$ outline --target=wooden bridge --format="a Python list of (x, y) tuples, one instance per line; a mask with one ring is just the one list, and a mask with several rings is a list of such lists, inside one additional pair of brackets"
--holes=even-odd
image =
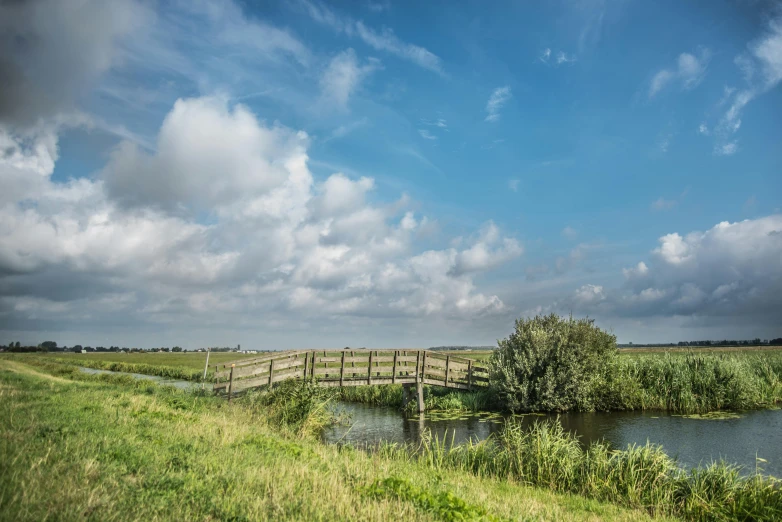
[(488, 370), (471, 359), (425, 350), (315, 350), (275, 352), (252, 358), (216, 365), (214, 391), (227, 393), (229, 399), (238, 391), (264, 386), (271, 386), (275, 383), (290, 379), (303, 379), (325, 387), (360, 386), (394, 384), (404, 384), (405, 404), (411, 399), (412, 385), (416, 386), (419, 411), (423, 411), (423, 384), (466, 390), (487, 386), (488, 380)]

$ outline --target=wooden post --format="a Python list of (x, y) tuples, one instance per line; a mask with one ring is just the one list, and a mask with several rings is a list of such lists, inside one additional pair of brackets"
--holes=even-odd
[(472, 361), (468, 359), (468, 389), (472, 391)]
[(345, 358), (346, 352), (347, 351), (343, 350), (341, 356), (340, 376), (339, 383), (340, 381), (340, 386), (343, 386), (344, 373), (345, 365)]
[(230, 378), (228, 390), (228, 401), (230, 402), (232, 398), (232, 387), (233, 383), (234, 371), (235, 364), (232, 364), (231, 367), (230, 374)]
[(422, 357), (421, 378), (421, 382), (423, 382), (425, 378), (426, 366), (426, 359), (427, 353), (424, 349)]
[(208, 347), (207, 352), (206, 360), (204, 370), (202, 381), (202, 390), (204, 389), (205, 385), (205, 381), (207, 374), (208, 365), (209, 359), (210, 350)]
[(311, 371), (310, 369), (311, 374), (311, 378), (312, 382), (315, 382), (315, 378), (316, 352), (313, 350), (311, 353), (312, 362), (311, 363)]
[(304, 368), (303, 373), (303, 380), (306, 381), (308, 377), (308, 373), (309, 365), (308, 367), (309, 359), (309, 353), (305, 352)]
[(398, 351), (395, 350), (394, 352), (392, 366), (392, 383), (393, 385), (396, 381), (396, 369), (397, 361)]
[(450, 355), (446, 355), (446, 361), (445, 380), (445, 387), (448, 387), (449, 375), (449, 371)]
[(423, 387), (423, 380), (416, 382), (417, 401), (418, 407), (418, 414), (423, 413), (425, 410), (424, 398)]
[(369, 355), (368, 365), (367, 378), (367, 384), (371, 386), (371, 382), (372, 362), (373, 354), (372, 350), (370, 350)]
[(218, 378), (217, 374), (219, 367), (219, 365), (216, 365), (215, 368), (215, 372), (216, 378), (215, 376), (216, 381), (215, 384), (219, 384), (219, 376)]
[(420, 379), (420, 370), (421, 354), (421, 350), (417, 351), (417, 352), (415, 376), (416, 377), (416, 381), (417, 383)]
[(270, 390), (272, 387), (273, 382), (274, 364), (274, 360), (273, 358), (270, 362), (269, 379), (268, 384)]

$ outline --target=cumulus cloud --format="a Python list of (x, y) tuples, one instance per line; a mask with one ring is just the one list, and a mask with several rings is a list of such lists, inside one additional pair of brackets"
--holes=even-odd
[(777, 325), (782, 303), (782, 215), (773, 215), (762, 218), (732, 223), (723, 221), (705, 232), (692, 232), (683, 236), (676, 232), (660, 237), (658, 247), (653, 250), (648, 264), (642, 261), (635, 266), (623, 270), (625, 282), (623, 286), (612, 290), (590, 284), (578, 289), (571, 300), (559, 305), (573, 307), (580, 312), (619, 317), (687, 317), (694, 321), (709, 322), (726, 321), (734, 323), (742, 321), (767, 327)]
[(663, 69), (657, 72), (653, 77), (650, 84), (648, 94), (651, 99), (666, 87), (673, 82), (678, 82), (684, 90), (688, 90), (692, 89), (698, 85), (704, 77), (710, 56), (708, 49), (702, 49), (698, 57), (689, 53), (683, 53), (678, 56), (676, 69)]
[(500, 118), (500, 111), (505, 104), (512, 98), (511, 88), (507, 86), (496, 88), (489, 97), (486, 108), (487, 115), (484, 121), (491, 122), (497, 122)]
[(422, 251), (416, 239), (428, 226), (428, 220), (407, 209), (405, 199), (396, 204), (377, 204), (370, 201), (375, 182), (370, 177), (350, 178), (340, 172), (316, 181), (307, 167), (308, 135), (279, 125), (268, 126), (242, 105), (230, 106), (223, 98), (207, 97), (178, 100), (161, 126), (154, 153), (142, 151), (126, 141), (120, 144), (97, 179), (81, 178), (64, 183), (51, 180), (57, 157), (57, 134), (44, 128), (33, 137), (2, 131), (0, 141), (7, 153), (0, 158), (0, 181), (8, 188), (0, 202), (0, 329), (28, 325), (76, 324), (120, 317), (124, 324), (208, 324), (217, 320), (236, 327), (260, 315), (281, 325), (303, 320), (326, 321), (331, 317), (360, 318), (417, 317), (428, 314), (441, 318), (478, 316), (506, 313), (500, 297), (480, 292), (472, 278), (522, 254), (521, 245), (490, 223), (459, 247)]

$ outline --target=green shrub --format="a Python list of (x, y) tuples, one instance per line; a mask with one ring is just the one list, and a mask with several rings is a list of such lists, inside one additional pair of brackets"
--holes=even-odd
[(511, 411), (523, 411), (544, 410), (548, 411), (595, 410), (596, 390), (605, 382), (609, 366), (617, 354), (616, 337), (594, 325), (594, 320), (566, 318), (552, 315), (516, 320), (515, 330), (509, 337), (500, 341), (490, 360), (490, 383), (496, 392), (502, 406)]

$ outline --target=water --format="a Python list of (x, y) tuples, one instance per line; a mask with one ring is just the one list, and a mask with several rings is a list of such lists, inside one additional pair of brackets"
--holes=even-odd
[[(616, 448), (624, 448), (631, 444), (644, 444), (648, 441), (660, 445), (684, 467), (706, 465), (720, 459), (743, 466), (746, 472), (754, 472), (757, 463), (765, 474), (782, 477), (782, 410), (763, 410), (741, 413), (737, 418), (717, 419), (698, 419), (653, 412), (574, 413), (558, 416), (564, 428), (578, 435), (584, 444), (603, 438)], [(457, 444), (469, 439), (482, 440), (503, 427), (504, 419), (496, 414), (471, 414), (447, 415), (427, 414), (413, 418), (405, 418), (397, 409), (357, 404), (339, 404), (351, 417), (351, 424), (329, 428), (324, 438), (329, 443), (350, 443), (357, 446), (372, 445), (382, 441), (401, 443), (417, 443), (425, 427), (441, 439), (445, 436)], [(528, 415), (519, 418), (528, 425), (537, 419), (558, 418), (545, 415)], [(756, 457), (763, 458), (766, 462), (756, 461)]]
[(158, 376), (134, 373), (126, 372), (119, 372), (89, 368), (85, 367), (79, 367), (79, 370), (85, 373), (92, 374), (109, 374), (128, 375), (137, 379), (153, 381), (157, 384), (172, 386), (184, 390), (191, 390), (200, 389), (201, 385), (202, 384), (194, 382), (174, 379)]

